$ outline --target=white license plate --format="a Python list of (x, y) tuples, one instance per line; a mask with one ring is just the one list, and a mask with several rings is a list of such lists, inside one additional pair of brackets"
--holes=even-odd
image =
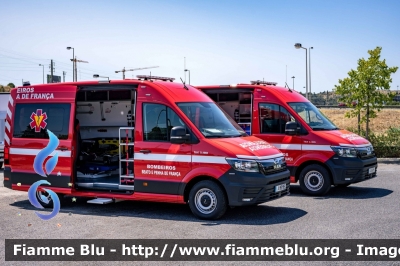
[(286, 184), (280, 184), (282, 185), (275, 186), (275, 192), (279, 192), (285, 190), (286, 188)]
[(371, 168), (369, 168), (368, 173), (370, 174), (375, 173), (375, 167)]

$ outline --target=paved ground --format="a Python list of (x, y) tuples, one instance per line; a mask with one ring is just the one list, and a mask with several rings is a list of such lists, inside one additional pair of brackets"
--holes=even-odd
[[(301, 239), (319, 238), (324, 239), (336, 238), (361, 239), (400, 238), (400, 184), (399, 180), (400, 164), (381, 164), (378, 169), (378, 177), (368, 181), (353, 185), (344, 189), (334, 188), (325, 197), (309, 197), (302, 194), (297, 184), (291, 186), (291, 195), (278, 200), (255, 207), (237, 208), (231, 210), (220, 220), (213, 222), (197, 220), (186, 205), (134, 202), (122, 202), (106, 205), (97, 205), (87, 204), (85, 199), (78, 199), (76, 203), (69, 199), (61, 208), (61, 212), (54, 218), (48, 221), (41, 221), (34, 213), (35, 209), (27, 200), (27, 193), (9, 190), (3, 187), (3, 173), (0, 169), (0, 235), (2, 240), (11, 238), (50, 239), (64, 238), (123, 239), (131, 238), (146, 239), (188, 239), (192, 238), (207, 239), (284, 239), (288, 238)], [(0, 241), (0, 261), (4, 261), (4, 241)], [(61, 263), (49, 262), (42, 265), (52, 265)], [(12, 265), (23, 265), (28, 263), (14, 263)], [(345, 265), (353, 263), (340, 262)], [(98, 262), (90, 265), (99, 265)]]

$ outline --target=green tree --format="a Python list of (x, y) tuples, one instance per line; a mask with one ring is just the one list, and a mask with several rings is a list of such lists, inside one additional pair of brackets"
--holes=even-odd
[(15, 88), (15, 85), (13, 83), (9, 83), (7, 86), (11, 88)]
[[(343, 79), (344, 80), (339, 79), (339, 85), (335, 85), (336, 92), (340, 97), (339, 101), (345, 103), (347, 106), (352, 107), (351, 111), (345, 113), (345, 117), (359, 117), (359, 130), (360, 128), (360, 124), (366, 122), (366, 137), (368, 140), (370, 118), (375, 118), (385, 102), (390, 102), (395, 95), (389, 91), (391, 81), (392, 83), (391, 75), (397, 71), (398, 67), (388, 67), (385, 60), (380, 60), (381, 47), (377, 47), (373, 50), (369, 50), (368, 52), (370, 56), (367, 60), (363, 58), (359, 59), (357, 70), (350, 70), (348, 73), (349, 76)], [(365, 116), (360, 114), (365, 112)]]

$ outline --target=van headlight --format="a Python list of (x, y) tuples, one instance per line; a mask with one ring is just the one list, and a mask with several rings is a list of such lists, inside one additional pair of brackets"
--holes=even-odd
[(343, 157), (350, 157), (352, 158), (357, 157), (357, 151), (356, 149), (351, 147), (335, 146), (331, 146), (332, 149), (338, 156)]
[(245, 160), (229, 158), (226, 158), (226, 160), (234, 170), (238, 171), (247, 172), (260, 172), (259, 166), (257, 162), (254, 160)]

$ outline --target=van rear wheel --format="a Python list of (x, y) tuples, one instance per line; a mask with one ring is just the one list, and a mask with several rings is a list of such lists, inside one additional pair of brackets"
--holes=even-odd
[[(36, 197), (40, 204), (45, 208), (53, 208), (53, 200), (49, 194), (45, 191), (39, 191), (39, 189), (36, 193)], [(60, 203), (63, 202), (64, 198), (64, 194), (57, 193)]]
[(326, 194), (331, 188), (331, 181), (329, 173), (323, 166), (317, 164), (313, 164), (307, 166), (301, 171), (299, 181), (301, 189), (306, 194), (314, 196)]
[(201, 219), (212, 220), (220, 218), (227, 210), (227, 200), (225, 195), (223, 191), (218, 184), (212, 181), (206, 180), (205, 181), (201, 181), (195, 184), (190, 191), (189, 196), (189, 206), (191, 210), (194, 215)]
[(41, 191), (40, 190), (36, 191), (36, 197), (40, 204), (45, 208), (52, 208), (53, 206), (53, 201), (50, 195), (50, 194), (45, 191)]

